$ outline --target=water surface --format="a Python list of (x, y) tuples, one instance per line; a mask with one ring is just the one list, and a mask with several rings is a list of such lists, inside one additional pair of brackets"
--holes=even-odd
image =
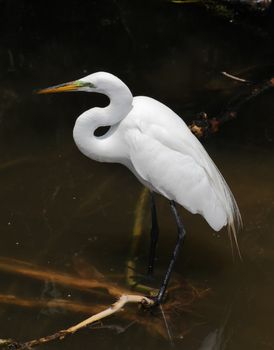
[[(96, 29), (88, 38), (86, 19), (76, 19), (86, 28), (67, 41), (62, 31), (45, 33), (43, 28), (36, 22), (30, 44), (26, 49), (28, 27), (25, 20), (30, 14), (27, 8), (22, 20), (20, 33), (15, 36), (12, 28), (6, 31), (1, 49), (1, 57), (6, 58), (10, 49), (14, 58), (14, 70), (10, 70), (10, 60), (2, 59), (1, 98), (0, 180), (0, 223), (1, 235), (0, 256), (25, 261), (50, 270), (83, 276), (91, 267), (108, 276), (123, 275), (130, 245), (136, 205), (142, 187), (128, 170), (119, 165), (95, 163), (81, 155), (73, 143), (72, 128), (76, 117), (84, 110), (93, 106), (106, 104), (107, 100), (101, 96), (76, 95), (38, 96), (32, 93), (34, 89), (70, 80), (97, 70), (108, 70), (120, 76), (128, 83), (134, 94), (147, 94), (164, 102), (189, 121), (196, 112), (204, 110), (212, 114), (217, 113), (240, 87), (218, 76), (220, 70), (230, 70), (261, 79), (270, 75), (272, 67), (267, 64), (274, 55), (268, 45), (271, 41), (271, 32), (255, 34), (251, 29), (235, 25), (197, 9), (172, 8), (165, 4), (149, 7), (144, 15), (144, 8), (123, 8), (116, 22), (107, 23), (117, 16), (94, 3), (94, 10), (103, 22), (93, 22)], [(201, 350), (216, 349), (274, 349), (273, 320), (274, 206), (273, 121), (274, 105), (271, 91), (243, 107), (237, 120), (225, 125), (219, 134), (205, 142), (205, 146), (227, 180), (238, 202), (243, 218), (244, 228), (238, 237), (244, 260), (233, 262), (229, 240), (225, 230), (216, 235), (201, 218), (181, 210), (188, 235), (176, 267), (176, 276), (203, 290), (210, 290), (200, 299), (194, 300), (189, 310), (179, 313), (169, 325), (176, 348)], [(80, 321), (88, 315), (63, 310), (59, 308), (36, 307), (31, 308), (2, 303), (0, 310), (0, 338), (14, 338), (21, 341), (46, 335)], [(139, 324), (130, 325), (117, 316), (105, 321), (105, 325), (121, 325), (128, 329), (120, 335), (109, 329), (85, 330), (57, 344), (47, 344), (45, 348), (77, 349), (86, 347), (128, 349), (168, 349), (170, 342)], [(0, 271), (0, 294), (41, 301), (59, 298), (85, 303), (102, 303), (100, 297), (54, 283), (50, 280), (39, 281), (21, 275)], [(157, 198), (161, 232), (156, 269), (158, 280), (164, 272), (175, 240), (175, 226), (166, 200)], [(137, 269), (141, 273), (145, 272), (149, 235), (149, 222), (147, 214), (144, 220), (142, 243), (138, 253)], [(112, 61), (108, 54), (109, 47), (118, 45)], [(120, 15), (127, 24), (128, 32), (120, 25)], [(137, 27), (138, 18), (144, 21), (143, 28)], [(11, 43), (7, 49), (4, 44), (9, 37)], [(254, 69), (244, 73), (245, 68), (253, 65)], [(86, 49), (89, 38), (92, 49)], [(261, 50), (254, 50), (254, 41)], [(235, 43), (234, 36), (238, 35), (239, 43)], [(33, 11), (41, 14), (34, 5)], [(53, 15), (53, 23), (59, 22)], [(95, 33), (103, 35), (96, 39)]]

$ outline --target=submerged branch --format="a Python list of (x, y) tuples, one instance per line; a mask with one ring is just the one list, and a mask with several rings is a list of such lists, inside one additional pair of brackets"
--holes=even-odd
[(136, 276), (135, 272), (136, 270), (136, 258), (138, 254), (139, 246), (142, 235), (143, 224), (145, 216), (146, 209), (146, 205), (148, 201), (149, 197), (149, 190), (144, 187), (140, 194), (139, 198), (138, 198), (136, 207), (135, 212), (134, 223), (132, 233), (132, 240), (128, 259), (126, 265), (126, 281), (129, 287), (140, 293), (144, 293), (149, 296), (156, 296), (157, 290), (141, 283)]
[(76, 289), (85, 291), (92, 292), (96, 289), (106, 289), (111, 296), (118, 297), (122, 294), (125, 294), (129, 291), (112, 283), (103, 279), (94, 278), (84, 279), (77, 276), (73, 276), (58, 272), (47, 269), (43, 269), (39, 267), (34, 264), (27, 263), (19, 260), (0, 257), (0, 270), (7, 272), (26, 276), (35, 279), (43, 281), (45, 280), (49, 280), (58, 284), (72, 287)]
[(54, 309), (58, 308), (73, 312), (84, 314), (93, 314), (99, 312), (100, 307), (104, 307), (101, 305), (95, 305), (85, 304), (74, 302), (64, 299), (54, 299), (50, 300), (34, 299), (23, 298), (12, 295), (0, 294), (0, 304), (7, 304), (14, 305), (27, 308), (38, 308), (42, 309), (43, 308)]

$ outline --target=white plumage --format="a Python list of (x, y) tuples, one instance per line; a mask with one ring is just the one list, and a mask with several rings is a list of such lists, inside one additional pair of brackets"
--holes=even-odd
[(154, 99), (142, 96), (133, 98), (133, 109), (121, 123), (120, 127), (128, 149), (131, 164), (130, 168), (135, 174), (147, 187), (180, 204), (192, 213), (198, 213), (202, 215), (213, 229), (218, 231), (224, 226), (228, 224), (232, 231), (240, 222), (240, 214), (234, 198), (224, 179), (211, 159), (201, 144), (191, 132), (183, 120), (167, 107)]
[[(169, 108), (161, 103), (151, 98), (142, 96), (133, 97), (130, 91), (124, 83), (116, 77), (108, 73), (98, 72), (74, 82), (42, 90), (41, 93), (78, 90), (82, 91), (103, 93), (109, 97), (110, 103), (106, 108), (93, 108), (83, 113), (76, 121), (73, 133), (75, 142), (82, 153), (89, 157), (98, 161), (120, 163), (128, 167), (144, 185), (152, 190), (161, 194), (170, 200), (174, 200), (192, 213), (200, 213), (214, 230), (218, 231), (227, 224), (229, 231), (233, 233), (236, 241), (236, 229), (241, 223), (241, 217), (235, 200), (227, 184), (215, 165), (201, 144), (191, 132), (182, 119)], [(96, 137), (93, 132), (100, 126), (111, 125), (110, 129), (104, 136)]]

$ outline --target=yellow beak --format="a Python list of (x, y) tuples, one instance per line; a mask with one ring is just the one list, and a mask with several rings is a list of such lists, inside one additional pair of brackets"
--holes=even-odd
[(56, 93), (65, 92), (74, 91), (78, 90), (81, 86), (82, 84), (78, 81), (74, 81), (72, 82), (66, 83), (58, 85), (57, 85), (43, 89), (37, 91), (37, 94), (41, 94)]

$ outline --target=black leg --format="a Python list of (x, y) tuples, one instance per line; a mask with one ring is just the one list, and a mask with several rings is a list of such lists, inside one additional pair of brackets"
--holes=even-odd
[(148, 271), (148, 275), (152, 275), (153, 274), (155, 258), (156, 248), (158, 240), (159, 234), (159, 228), (158, 224), (156, 207), (155, 200), (155, 195), (152, 191), (151, 194), (151, 233), (150, 248), (149, 252)]
[(175, 217), (178, 233), (177, 241), (174, 249), (172, 257), (165, 276), (163, 282), (161, 286), (158, 294), (156, 298), (156, 304), (158, 304), (159, 305), (162, 301), (166, 291), (175, 263), (176, 259), (177, 259), (180, 247), (182, 244), (184, 240), (186, 233), (182, 221), (180, 217), (174, 201), (170, 201), (170, 203), (171, 209)]

